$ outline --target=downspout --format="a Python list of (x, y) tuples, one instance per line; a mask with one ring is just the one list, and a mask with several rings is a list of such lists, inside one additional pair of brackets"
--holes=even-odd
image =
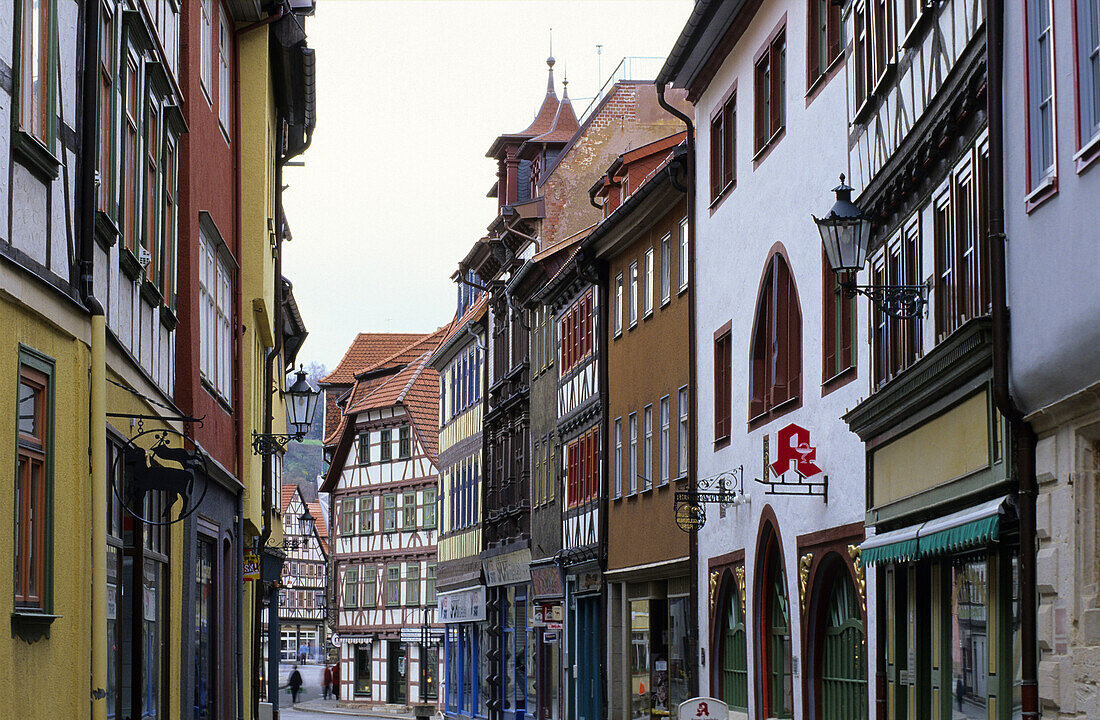
[[(236, 120), (233, 124), (234, 168), (234, 188), (236, 239), (234, 249), (238, 263), (237, 276), (234, 285), (234, 367), (243, 369), (244, 348), (243, 275), (242, 271), (243, 223), (242, 158), (240, 127), (242, 119), (240, 85), (240, 40), (241, 32), (237, 32), (237, 46), (233, 56), (233, 104)], [(234, 427), (237, 452), (236, 474), (243, 486), (245, 467), (249, 464), (250, 448), (244, 444), (243, 372), (236, 372), (234, 376)], [(244, 720), (244, 686), (245, 678), (256, 675), (251, 668), (246, 670), (243, 665), (244, 627), (244, 589), (237, 592), (235, 650), (237, 657), (236, 665), (239, 673), (236, 685), (236, 703), (238, 720)], [(239, 547), (238, 560), (241, 564), (241, 572), (237, 577), (243, 577), (244, 523), (244, 490), (238, 492), (236, 534)], [(255, 592), (256, 584), (243, 583)]]
[(485, 344), (483, 344), (480, 336), (477, 332), (472, 325), (467, 325), (465, 329), (470, 336), (474, 338), (476, 347), (484, 352), (487, 351)]
[(104, 308), (94, 295), (95, 203), (97, 184), (96, 166), (98, 130), (98, 84), (96, 71), (99, 51), (100, 2), (85, 3), (81, 83), (81, 159), (78, 196), (80, 239), (80, 296), (90, 315), (89, 438), (92, 532), (91, 684), (90, 689), (91, 714), (92, 720), (105, 720), (107, 709), (106, 697), (107, 677), (107, 532), (106, 363), (106, 337)]
[[(688, 229), (688, 292), (689, 416), (689, 459), (688, 466), (689, 488), (694, 493), (697, 489), (697, 463), (696, 378), (696, 316), (695, 283), (695, 145), (694, 125), (692, 119), (668, 103), (665, 97), (666, 82), (657, 85), (657, 101), (665, 110), (685, 123), (687, 132), (686, 145), (687, 193), (686, 197)], [(697, 533), (689, 533), (689, 587), (691, 614), (689, 620), (689, 627), (699, 628), (699, 588), (698, 567), (699, 555)], [(690, 678), (691, 695), (699, 695), (699, 667), (705, 663), (697, 632), (690, 635), (690, 651), (695, 659), (695, 669)]]
[(1007, 273), (1004, 194), (1003, 65), (1004, 0), (987, 0), (986, 32), (987, 48), (987, 103), (989, 150), (989, 233), (993, 344), (993, 394), (996, 406), (1012, 428), (1014, 463), (1018, 481), (1017, 504), (1020, 537), (1018, 591), (1021, 616), (1021, 696), (1023, 720), (1039, 719), (1037, 612), (1036, 521), (1037, 480), (1035, 470), (1035, 433), (1013, 398), (1009, 386), (1010, 318), (1007, 303)]

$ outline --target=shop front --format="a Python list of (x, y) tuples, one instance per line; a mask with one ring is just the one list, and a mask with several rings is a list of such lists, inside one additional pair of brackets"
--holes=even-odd
[(530, 579), (530, 549), (524, 549), (482, 559), (487, 589), (486, 614), (490, 638), (487, 649), (490, 654), (488, 686), (490, 696), (487, 700), (489, 710), (496, 711), (506, 720), (524, 720), (537, 701), (535, 682), (534, 644), (531, 640), (529, 619), (532, 594)]
[(668, 580), (622, 583), (622, 594), (626, 602), (611, 611), (623, 610), (624, 629), (630, 628), (624, 635), (629, 642), (628, 651), (620, 656), (629, 670), (629, 705), (629, 717), (633, 719), (667, 718), (674, 714), (679, 703), (689, 699), (689, 612), (688, 580), (687, 576)]
[(486, 659), (483, 651), (486, 641), (486, 589), (483, 585), (439, 594), (439, 618), (446, 628), (444, 641), (445, 715), (453, 717), (484, 717), (486, 713)]
[(596, 562), (591, 562), (569, 568), (565, 583), (566, 595), (566, 666), (567, 710), (566, 717), (570, 720), (598, 720), (602, 717), (603, 677), (601, 665), (603, 626), (602, 599), (603, 577)]
[(535, 689), (537, 693), (536, 710), (538, 720), (562, 720), (562, 650), (564, 625), (563, 590), (561, 575), (557, 565), (552, 560), (548, 563), (533, 564), (531, 570), (533, 596), (531, 625), (531, 638), (535, 651)]

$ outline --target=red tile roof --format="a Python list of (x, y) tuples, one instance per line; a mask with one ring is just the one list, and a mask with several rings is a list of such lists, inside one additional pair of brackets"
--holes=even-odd
[(424, 339), (430, 334), (423, 333), (360, 333), (356, 337), (335, 369), (321, 380), (321, 384), (350, 384), (354, 382), (355, 375), (387, 358), (412, 344)]
[(306, 503), (310, 513), (315, 519), (315, 524), (316, 530), (322, 549), (327, 556), (329, 554), (327, 524), (324, 520), (325, 516), (318, 501)]
[(294, 494), (298, 489), (296, 484), (283, 484), (282, 489), (282, 499), (280, 512), (285, 513)]

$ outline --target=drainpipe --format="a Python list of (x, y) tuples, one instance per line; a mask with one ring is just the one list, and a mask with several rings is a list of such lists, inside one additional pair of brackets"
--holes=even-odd
[(989, 235), (993, 338), (993, 394), (996, 406), (1012, 428), (1014, 463), (1018, 481), (1017, 504), (1020, 534), (1018, 592), (1021, 616), (1022, 716), (1023, 720), (1039, 720), (1037, 613), (1036, 516), (1037, 481), (1035, 471), (1035, 433), (1012, 396), (1009, 386), (1010, 321), (1006, 290), (1007, 273), (1004, 195), (1003, 66), (1003, 32), (1004, 10), (1003, 0), (988, 0), (986, 23), (987, 57), (987, 104), (989, 148)]
[[(665, 110), (685, 123), (687, 132), (686, 143), (687, 194), (686, 198), (688, 225), (688, 292), (689, 414), (689, 461), (688, 465), (689, 489), (694, 492), (697, 488), (697, 458), (698, 434), (696, 416), (697, 381), (696, 376), (696, 354), (695, 246), (695, 133), (692, 119), (669, 103), (665, 98), (666, 83), (657, 84), (657, 101)], [(697, 533), (689, 533), (689, 586), (691, 614), (688, 627), (699, 628), (699, 589), (698, 566), (699, 558)], [(699, 667), (706, 663), (699, 646), (698, 633), (692, 633), (689, 640), (690, 650), (695, 659), (695, 670), (689, 679), (692, 696), (699, 696)]]
[(107, 502), (106, 399), (106, 337), (104, 308), (94, 295), (95, 223), (97, 172), (94, 160), (97, 156), (98, 118), (94, 110), (98, 105), (98, 82), (95, 70), (98, 60), (100, 2), (85, 3), (81, 84), (81, 153), (78, 202), (80, 237), (80, 296), (90, 315), (89, 431), (92, 538), (92, 555), (91, 682), (90, 691), (92, 720), (106, 720), (107, 652), (107, 559), (106, 524)]

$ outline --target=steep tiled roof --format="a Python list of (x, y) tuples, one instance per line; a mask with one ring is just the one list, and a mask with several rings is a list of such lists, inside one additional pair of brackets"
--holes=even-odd
[(281, 510), (282, 514), (286, 512), (293, 497), (293, 496), (297, 490), (297, 484), (284, 484), (282, 487)]
[(457, 316), (447, 327), (446, 331), (432, 357), (429, 361), (434, 363), (438, 357), (446, 352), (448, 344), (456, 344), (460, 341), (455, 336), (460, 335), (466, 335), (466, 327), (469, 323), (478, 321), (484, 315), (488, 300), (488, 293), (483, 293), (478, 298), (461, 316)]
[(321, 380), (321, 384), (352, 384), (357, 374), (428, 336), (423, 333), (360, 333), (356, 337), (335, 369)]
[(310, 513), (315, 519), (315, 526), (322, 548), (326, 555), (329, 554), (328, 541), (328, 532), (321, 506), (317, 501), (306, 503)]

